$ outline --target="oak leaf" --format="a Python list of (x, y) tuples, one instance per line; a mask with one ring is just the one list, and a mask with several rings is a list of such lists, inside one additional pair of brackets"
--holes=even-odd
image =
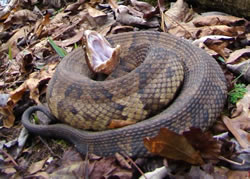
[(201, 157), (200, 152), (195, 150), (191, 144), (189, 142), (186, 137), (183, 136), (171, 131), (166, 128), (162, 128), (157, 136), (156, 136), (152, 138), (145, 138), (144, 140), (144, 144), (147, 149), (152, 153), (155, 154), (171, 159), (178, 160), (182, 160), (192, 164), (198, 164), (200, 165), (204, 163), (203, 159)]

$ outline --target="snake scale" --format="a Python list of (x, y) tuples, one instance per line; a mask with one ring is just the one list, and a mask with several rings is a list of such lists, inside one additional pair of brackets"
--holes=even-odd
[[(165, 33), (146, 31), (135, 32), (123, 33), (109, 36), (107, 39), (113, 47), (118, 43), (125, 51), (125, 55), (140, 61), (144, 59), (137, 59), (151, 53), (152, 60), (146, 65), (142, 62), (136, 69), (122, 77), (102, 82), (98, 82), (91, 80), (87, 71), (81, 67), (84, 62), (82, 61), (85, 57), (83, 48), (79, 48), (67, 55), (60, 63), (49, 84), (47, 91), (47, 99), (50, 112), (47, 108), (40, 106), (34, 106), (29, 108), (23, 113), (22, 120), (23, 125), (30, 132), (38, 135), (65, 139), (72, 143), (81, 154), (92, 153), (102, 156), (106, 156), (113, 155), (117, 152), (131, 156), (146, 156), (148, 153), (143, 143), (143, 138), (155, 136), (160, 129), (165, 127), (180, 134), (192, 127), (197, 127), (206, 130), (218, 118), (224, 106), (227, 93), (225, 77), (220, 67), (215, 60), (204, 51), (194, 46), (187, 41)], [(137, 87), (139, 91), (134, 93), (147, 94), (146, 90), (141, 89), (137, 86), (143, 86), (147, 81), (144, 76), (148, 77), (154, 74), (147, 75), (143, 69), (154, 67), (159, 60), (153, 60), (161, 52), (161, 48), (165, 57), (169, 56), (175, 58), (182, 66), (184, 73), (184, 77), (183, 82), (176, 97), (166, 109), (164, 109), (159, 113), (135, 124), (116, 129), (112, 129), (100, 131), (92, 131), (75, 128), (82, 125), (77, 115), (82, 114), (82, 110), (88, 110), (94, 113), (98, 112), (79, 103), (79, 99), (88, 96), (86, 103), (90, 104), (101, 99), (107, 104), (113, 102), (112, 99), (116, 99), (114, 91), (118, 91), (121, 84), (122, 93), (125, 93), (124, 89), (132, 89)], [(53, 120), (55, 117), (71, 125), (61, 123), (45, 125), (30, 123), (30, 116), (36, 111), (41, 111)], [(97, 94), (89, 94), (91, 90), (95, 91), (95, 89), (100, 89)], [(118, 106), (115, 110), (122, 110), (126, 107), (126, 103), (122, 107)], [(162, 75), (161, 78), (165, 78), (170, 75)], [(130, 81), (134, 81), (136, 85), (131, 85)], [(111, 119), (113, 109), (108, 109), (111, 114)], [(126, 79), (129, 74), (131, 78), (127, 81)], [(120, 84), (114, 87), (111, 83)], [(104, 110), (101, 102), (100, 102), (100, 108)], [(159, 63), (168, 63), (163, 60)], [(146, 52), (140, 48), (147, 49)], [(141, 70), (136, 70), (139, 66)], [(88, 116), (94, 121), (93, 117)], [(121, 78), (124, 79), (118, 83)], [(112, 88), (108, 88), (110, 84)], [(157, 93), (156, 89), (153, 93)]]

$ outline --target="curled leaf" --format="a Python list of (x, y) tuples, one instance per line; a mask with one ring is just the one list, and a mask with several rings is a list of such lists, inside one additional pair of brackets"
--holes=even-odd
[(230, 65), (232, 64), (227, 64), (227, 68), (231, 71), (237, 75), (242, 75), (245, 80), (250, 83), (250, 60), (246, 60), (248, 61), (244, 61), (238, 64)]

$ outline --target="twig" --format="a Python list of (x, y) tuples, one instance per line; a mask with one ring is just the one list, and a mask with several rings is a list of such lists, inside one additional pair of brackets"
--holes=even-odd
[(138, 166), (128, 155), (124, 154), (124, 155), (136, 168), (145, 179), (147, 179), (147, 178), (144, 173)]
[(2, 153), (8, 157), (17, 168), (18, 166), (18, 165), (12, 156), (6, 152), (4, 150), (0, 149), (0, 153)]
[(228, 159), (222, 156), (219, 156), (218, 159), (223, 160), (232, 164), (238, 165), (241, 166), (245, 164), (245, 160), (242, 160), (242, 163), (239, 163)]
[(52, 155), (57, 157), (61, 159), (62, 159), (60, 156), (55, 154), (52, 150), (47, 143), (42, 137), (38, 136), (41, 141), (48, 149)]

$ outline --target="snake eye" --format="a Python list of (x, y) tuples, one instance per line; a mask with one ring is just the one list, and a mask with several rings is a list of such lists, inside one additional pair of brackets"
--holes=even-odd
[(85, 31), (86, 43), (86, 57), (87, 63), (92, 71), (96, 73), (100, 73), (109, 74), (112, 72), (119, 62), (120, 45), (118, 45), (114, 48), (110, 45), (108, 41), (100, 34), (94, 31), (88, 30)]

